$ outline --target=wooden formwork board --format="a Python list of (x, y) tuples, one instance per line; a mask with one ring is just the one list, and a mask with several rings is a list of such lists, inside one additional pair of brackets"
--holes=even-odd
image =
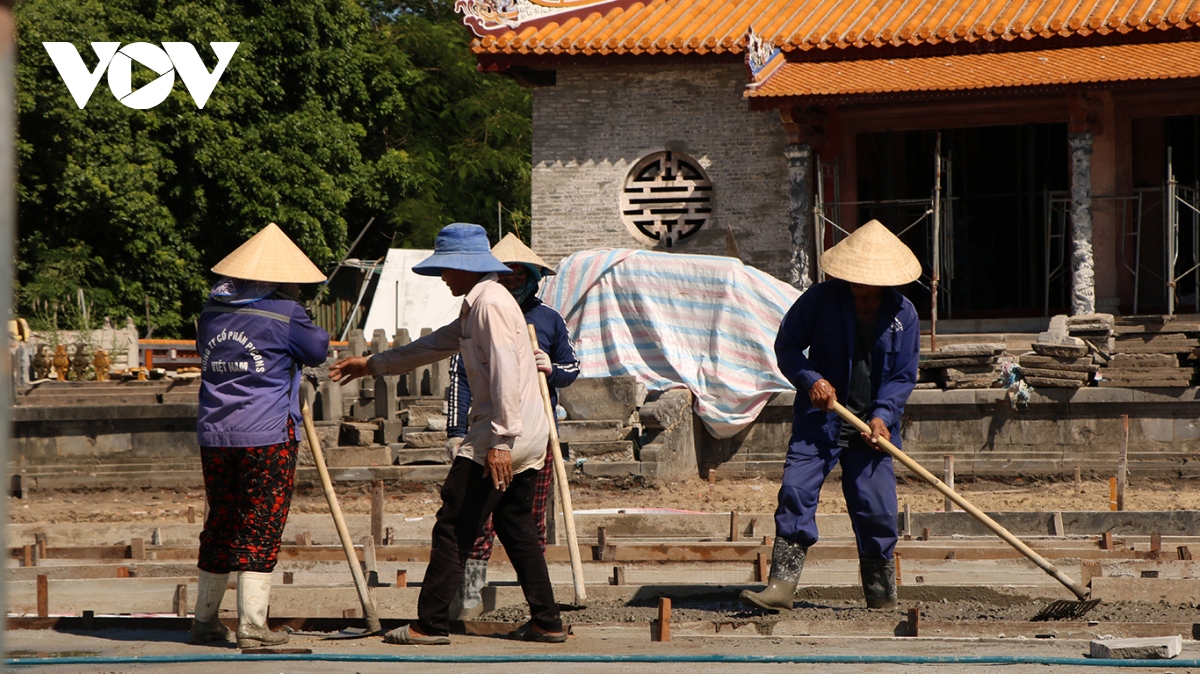
[[(609, 543), (619, 545), (629, 539), (644, 541), (654, 539), (664, 542), (752, 540), (775, 535), (772, 513), (679, 513), (577, 513), (575, 520), (581, 542), (594, 544), (598, 530), (604, 527)], [(1017, 536), (1024, 538), (1097, 536), (1105, 532), (1131, 540), (1157, 533), (1164, 537), (1187, 536), (1200, 532), (1200, 511), (1140, 512), (1026, 512), (988, 513)], [(6, 545), (11, 548), (36, 543), (39, 534), (50, 547), (111, 546), (140, 538), (150, 543), (157, 529), (160, 543), (170, 546), (196, 545), (202, 523), (143, 523), (31, 524), (10, 524), (6, 530)], [(905, 532), (900, 521), (901, 534), (917, 535), (927, 527), (935, 537), (965, 536), (986, 538), (994, 536), (964, 512), (911, 513), (910, 531)], [(325, 514), (294, 514), (290, 516), (282, 539), (288, 544), (307, 532), (315, 545), (336, 545), (340, 542), (330, 517)], [(408, 518), (401, 514), (382, 514), (383, 531), (390, 531), (392, 543), (428, 544), (434, 517)], [(843, 514), (818, 514), (816, 523), (824, 540), (853, 536), (848, 517)], [(348, 530), (356, 541), (371, 533), (371, 516), (366, 514), (346, 515)], [(1063, 531), (1056, 531), (1055, 521), (1062, 521)]]
[[(49, 613), (53, 615), (81, 615), (86, 611), (102, 614), (178, 613), (178, 586), (186, 586), (186, 597), (196, 597), (196, 578), (157, 578), (53, 580), (48, 583)], [(361, 604), (354, 586), (337, 587), (319, 586), (275, 585), (271, 594), (271, 615), (277, 617), (343, 618), (346, 610), (361, 610)], [(371, 587), (371, 591), (381, 618), (413, 618), (416, 614), (416, 604), (419, 588)], [(6, 584), (9, 614), (37, 614), (36, 582), (31, 581), (11, 581)], [(220, 610), (236, 613), (236, 592), (226, 591)], [(184, 610), (189, 611), (193, 606), (185, 605)]]
[[(669, 543), (629, 541), (607, 545), (602, 551), (595, 545), (581, 545), (581, 555), (586, 560), (610, 562), (683, 562), (756, 561), (759, 554), (770, 554), (771, 546), (761, 541), (731, 543), (681, 542)], [(1179, 559), (1183, 549), (1200, 551), (1200, 537), (1158, 537), (1157, 550), (1148, 537), (1136, 543), (1128, 539), (1113, 539), (1112, 549), (1105, 549), (1101, 538), (1073, 539), (1050, 538), (1025, 540), (1030, 547), (1048, 559), (1064, 558), (1102, 560), (1125, 559)], [(124, 565), (146, 562), (185, 562), (197, 559), (198, 548), (194, 546), (149, 546), (135, 543), (126, 545), (39, 548), (36, 564), (43, 565), (68, 560)], [(935, 538), (927, 541), (901, 540), (895, 548), (907, 560), (995, 560), (1024, 558), (1018, 551), (995, 539), (959, 540)], [(345, 558), (341, 546), (293, 545), (282, 546), (279, 555), (280, 562), (306, 562), (339, 561)], [(383, 561), (421, 562), (429, 560), (429, 547), (425, 545), (386, 545), (375, 547), (376, 558)], [(834, 539), (814, 546), (809, 551), (809, 560), (858, 559), (857, 547), (850, 541)], [(547, 561), (567, 561), (569, 557), (566, 546), (549, 546), (546, 552)], [(9, 549), (9, 557), (15, 564), (24, 564), (25, 551), (23, 547)], [(499, 560), (507, 560), (502, 546), (497, 546), (493, 556)], [(362, 546), (357, 546), (358, 556), (363, 559)]]
[[(999, 560), (959, 558), (949, 560), (906, 557), (900, 575), (901, 585), (931, 585), (1055, 587), (1056, 582), (1027, 561), (1017, 558)], [(753, 584), (762, 582), (756, 559), (730, 562), (631, 562), (586, 561), (583, 566), (586, 582), (593, 585), (615, 584), (613, 570), (620, 569), (621, 584), (632, 585), (676, 583), (683, 579), (694, 579), (699, 583)], [(34, 581), (39, 574), (54, 580), (116, 579), (123, 568), (136, 578), (148, 580), (184, 577), (194, 579), (196, 568), (192, 562), (145, 562), (134, 565), (64, 563), (60, 560), (46, 560), (47, 565), (32, 567), (14, 567), (6, 570), (6, 581)], [(1054, 561), (1070, 575), (1081, 579), (1084, 585), (1094, 577), (1148, 580), (1190, 580), (1200, 578), (1200, 561), (1120, 559), (1095, 560), (1063, 558)], [(276, 587), (286, 585), (285, 576), (297, 585), (322, 585), (351, 582), (344, 560), (325, 561), (281, 562), (276, 570)], [(858, 583), (857, 559), (816, 559), (806, 565), (804, 578), (807, 585), (854, 586)], [(406, 579), (418, 584), (424, 576), (427, 562), (377, 561), (377, 576), (387, 585), (403, 570)], [(489, 565), (489, 579), (494, 583), (516, 583), (516, 573), (505, 558), (497, 554)], [(548, 565), (552, 582), (570, 583), (572, 577), (569, 561), (552, 559)]]

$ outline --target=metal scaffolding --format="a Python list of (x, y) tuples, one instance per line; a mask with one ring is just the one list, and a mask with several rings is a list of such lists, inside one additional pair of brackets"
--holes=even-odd
[[(1200, 273), (1193, 273), (1200, 269), (1200, 216), (1200, 185), (1200, 181), (1193, 185), (1180, 185), (1175, 176), (1173, 166), (1173, 148), (1167, 147), (1167, 171), (1165, 207), (1166, 225), (1166, 254), (1168, 314), (1174, 316), (1179, 283), (1189, 275), (1193, 276), (1193, 294), (1195, 310), (1200, 312)], [(1180, 233), (1185, 217), (1191, 229), (1191, 244), (1192, 266), (1180, 273), (1176, 274), (1180, 251)], [(1188, 210), (1181, 211), (1180, 206)]]
[[(941, 157), (941, 132), (937, 136), (935, 155), (935, 182), (929, 198), (858, 201), (841, 201), (837, 162), (823, 164), (818, 154), (816, 158), (816, 197), (813, 209), (813, 221), (818, 282), (825, 281), (825, 275), (820, 269), (820, 259), (825, 249), (826, 237), (828, 233), (834, 245), (850, 233), (835, 220), (843, 206), (889, 206), (922, 208), (920, 215), (895, 235), (901, 236), (928, 218), (930, 225), (927, 235), (929, 248), (932, 252), (928, 274), (923, 274), (919, 282), (931, 292), (932, 340), (936, 345), (936, 323), (940, 300), (945, 302), (943, 308), (947, 318), (952, 317), (951, 286), (954, 276), (953, 255), (941, 255), (942, 250), (953, 251), (953, 212), (952, 165), (949, 157)], [(831, 190), (833, 199), (826, 199)]]
[[(1161, 187), (1135, 188), (1130, 196), (1092, 196), (1092, 212), (1111, 212), (1116, 214), (1120, 263), (1133, 277), (1133, 314), (1139, 313), (1146, 274), (1164, 289), (1167, 313), (1173, 315), (1181, 301), (1187, 301), (1200, 314), (1200, 179), (1192, 184), (1181, 184), (1174, 175), (1172, 147), (1167, 148), (1167, 178)], [(939, 132), (935, 154), (935, 183), (929, 198), (862, 201), (841, 201), (837, 162), (829, 164), (816, 159), (817, 192), (813, 210), (813, 220), (818, 281), (826, 280), (818, 265), (828, 237), (832, 246), (850, 233), (837, 222), (843, 207), (895, 207), (923, 211), (916, 220), (896, 233), (900, 236), (929, 217), (928, 244), (932, 259), (923, 261), (931, 271), (919, 281), (930, 290), (934, 336), (938, 314), (950, 319), (953, 315), (951, 287), (954, 279), (954, 204), (951, 159), (941, 156), (941, 136)], [(1070, 294), (1070, 209), (1072, 201), (1069, 190), (1043, 190), (1042, 254), (1043, 268), (1042, 308), (1044, 316), (1050, 316), (1054, 285), (1066, 283), (1065, 294)], [(1161, 208), (1162, 256), (1144, 253), (1147, 226), (1158, 218), (1146, 216)], [(1181, 294), (1181, 287), (1192, 292)]]
[[(1123, 213), (1120, 234), (1120, 258), (1124, 267), (1133, 277), (1133, 313), (1138, 314), (1141, 307), (1143, 276), (1148, 275), (1161, 284), (1163, 295), (1158, 296), (1167, 304), (1167, 313), (1173, 315), (1183, 296), (1178, 293), (1182, 283), (1190, 276), (1193, 308), (1200, 313), (1200, 209), (1200, 180), (1191, 185), (1181, 184), (1175, 176), (1173, 165), (1173, 148), (1167, 147), (1166, 180), (1161, 187), (1136, 188), (1132, 196), (1099, 198), (1114, 202), (1113, 209)], [(1162, 255), (1157, 264), (1149, 264), (1144, 249), (1148, 213), (1161, 210), (1162, 238)], [(1190, 236), (1190, 265), (1186, 270), (1178, 271), (1181, 255), (1187, 242), (1180, 240), (1185, 230)], [(1128, 260), (1132, 256), (1132, 265)]]
[[(1148, 273), (1164, 282), (1163, 276), (1158, 274), (1151, 268), (1143, 264), (1142, 245), (1143, 217), (1148, 208), (1157, 208), (1161, 206), (1163, 189), (1155, 187), (1153, 188), (1135, 188), (1133, 197), (1127, 197), (1132, 207), (1132, 217), (1123, 218), (1120, 239), (1120, 258), (1125, 269), (1131, 273), (1134, 281), (1132, 310), (1135, 315), (1139, 313), (1142, 273)], [(1128, 247), (1132, 247), (1133, 265), (1128, 262), (1129, 256)]]

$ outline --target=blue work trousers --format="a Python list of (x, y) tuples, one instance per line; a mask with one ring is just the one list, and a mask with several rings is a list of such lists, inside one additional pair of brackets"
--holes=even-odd
[(842, 486), (857, 544), (860, 559), (892, 559), (897, 537), (897, 506), (896, 483), (892, 458), (888, 454), (871, 448), (860, 441), (853, 441), (850, 447), (844, 449), (834, 444), (793, 439), (789, 446), (775, 515), (776, 535), (810, 547), (818, 541), (818, 532), (815, 519), (821, 487), (830, 472), (840, 461), (842, 468)]

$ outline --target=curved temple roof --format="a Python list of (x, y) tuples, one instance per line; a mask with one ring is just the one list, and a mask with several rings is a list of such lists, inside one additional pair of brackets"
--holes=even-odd
[(1149, 80), (1200, 78), (1200, 42), (1176, 43), (1132, 44), (1062, 49), (895, 59), (868, 59), (827, 62), (786, 62), (763, 82), (748, 89), (744, 95), (749, 98), (826, 97), (873, 96), (1023, 87), (1062, 86)]
[(524, 5), (536, 7), (540, 16), (525, 20), (518, 18), (494, 30), (484, 31), (468, 20), (481, 37), (473, 46), (476, 54), (566, 54), (570, 55), (742, 53), (751, 26), (768, 43), (787, 51), (987, 40), (1029, 40), (1052, 37), (1190, 28), (1200, 22), (1200, 0), (804, 0), (572, 0), (459, 0), (459, 5), (502, 5), (507, 9)]

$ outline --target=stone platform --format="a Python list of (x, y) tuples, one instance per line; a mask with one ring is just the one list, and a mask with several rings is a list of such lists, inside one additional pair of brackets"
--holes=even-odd
[[(1125, 434), (1121, 416), (1129, 416), (1127, 451), (1129, 471), (1143, 477), (1200, 477), (1200, 388), (1096, 388), (1062, 389), (1035, 388), (1027, 402), (1014, 408), (1005, 389), (917, 390), (909, 400), (902, 426), (903, 449), (926, 467), (939, 470), (945, 455), (954, 455), (956, 475), (963, 477), (1072, 476), (1077, 467), (1084, 476), (1113, 475)], [(202, 483), (195, 434), (197, 383), (178, 380), (154, 382), (72, 383), (47, 382), (19, 393), (13, 409), (14, 438), (9, 467), (15, 487), (44, 488), (135, 486), (198, 486)], [(648, 393), (620, 379), (580, 380), (562, 398), (575, 412), (561, 425), (573, 479), (677, 480), (706, 475), (715, 467), (721, 476), (780, 476), (790, 433), (794, 393), (777, 394), (754, 424), (732, 439), (713, 439), (691, 412), (691, 395), (684, 390)], [(440, 446), (422, 449), (399, 442), (406, 431), (405, 410), (442, 405), (437, 396), (399, 398), (402, 411), (396, 420), (317, 421), (334, 479), (348, 481), (383, 479), (438, 482), (446, 475)], [(347, 425), (360, 431), (355, 446), (339, 447), (351, 434), (338, 430)], [(298, 477), (302, 482), (316, 479), (315, 470), (302, 464)]]

